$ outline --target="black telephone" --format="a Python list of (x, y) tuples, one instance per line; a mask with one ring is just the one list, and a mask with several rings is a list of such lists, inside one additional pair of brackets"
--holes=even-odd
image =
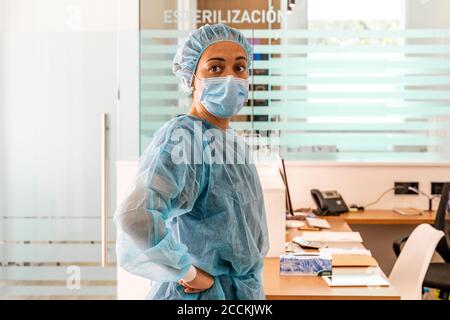
[(345, 202), (340, 194), (336, 191), (320, 191), (316, 189), (312, 189), (311, 192), (312, 197), (317, 207), (317, 210), (314, 210), (314, 213), (320, 215), (338, 215), (342, 213), (348, 212), (349, 210)]

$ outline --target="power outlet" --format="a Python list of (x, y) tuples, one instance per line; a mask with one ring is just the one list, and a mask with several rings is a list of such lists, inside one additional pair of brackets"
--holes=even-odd
[(419, 183), (417, 182), (395, 182), (395, 194), (400, 195), (404, 195), (408, 194), (417, 195), (418, 193), (414, 191), (407, 189), (410, 187), (417, 189), (419, 189)]
[(431, 182), (431, 195), (441, 195), (444, 182)]

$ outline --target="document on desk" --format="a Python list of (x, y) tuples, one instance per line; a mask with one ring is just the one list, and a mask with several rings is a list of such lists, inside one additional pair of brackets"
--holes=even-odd
[(324, 231), (319, 232), (303, 232), (302, 236), (305, 240), (309, 241), (332, 242), (363, 242), (363, 241), (359, 232), (342, 232)]
[(372, 267), (377, 266), (377, 262), (376, 261), (372, 256), (364, 255), (356, 255), (348, 254), (350, 255), (342, 254), (334, 254), (336, 255), (332, 255), (332, 261), (333, 267)]
[(317, 227), (323, 229), (329, 229), (330, 227), (329, 223), (324, 219), (316, 218), (306, 217), (306, 220), (309, 226), (310, 225), (312, 227)]
[(340, 255), (338, 254), (347, 255), (364, 255), (371, 256), (371, 251), (367, 249), (361, 248), (321, 248), (318, 250), (322, 253), (326, 253), (334, 255)]
[(389, 282), (385, 278), (380, 275), (375, 274), (371, 275), (363, 275), (357, 274), (359, 275), (342, 275), (324, 276), (322, 277), (327, 284), (332, 287), (357, 287), (378, 286), (389, 286)]
[(286, 223), (286, 228), (300, 228), (304, 226), (305, 226), (305, 222), (296, 220), (287, 220)]

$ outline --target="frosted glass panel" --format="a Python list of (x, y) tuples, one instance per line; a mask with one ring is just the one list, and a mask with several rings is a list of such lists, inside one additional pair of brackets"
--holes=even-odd
[[(50, 23), (41, 29), (34, 25), (25, 30), (16, 31), (13, 27), (0, 35), (2, 43), (0, 60), (2, 77), (6, 84), (6, 94), (0, 96), (0, 168), (0, 299), (59, 299), (64, 298), (115, 299), (116, 275), (114, 242), (115, 234), (110, 212), (107, 255), (110, 262), (108, 267), (101, 267), (101, 194), (102, 135), (101, 114), (109, 113), (107, 133), (109, 140), (109, 167), (114, 169), (115, 155), (116, 63), (116, 31), (71, 30), (55, 27)], [(41, 21), (40, 13), (57, 18), (66, 8), (67, 4), (45, 1), (40, 1), (32, 6), (37, 11), (29, 10), (30, 20)], [(18, 20), (27, 13), (25, 6), (10, 6), (11, 21)], [(114, 170), (109, 174), (110, 208), (114, 208), (115, 200)], [(83, 12), (87, 9), (87, 5), (79, 9)]]
[[(374, 30), (304, 30), (242, 29), (254, 46), (254, 61), (252, 70), (250, 100), (247, 106), (233, 119), (232, 126), (242, 133), (251, 133), (267, 138), (260, 141), (277, 150), (287, 158), (311, 160), (374, 161), (425, 161), (436, 162), (450, 160), (448, 147), (450, 124), (450, 29)], [(176, 30), (141, 30), (141, 150), (150, 142), (153, 134), (168, 119), (188, 111), (191, 103), (190, 97), (179, 90), (177, 79), (171, 74), (171, 65), (179, 37), (186, 36), (188, 32)]]

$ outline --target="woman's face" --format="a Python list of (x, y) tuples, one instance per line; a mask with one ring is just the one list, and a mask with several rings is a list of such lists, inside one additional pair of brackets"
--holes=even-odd
[(197, 78), (223, 77), (231, 75), (238, 78), (247, 79), (248, 75), (247, 66), (247, 60), (246, 53), (242, 46), (236, 43), (228, 41), (222, 41), (213, 44), (204, 51), (198, 63), (193, 83), (194, 93), (194, 98), (199, 98), (202, 90), (202, 82)]

